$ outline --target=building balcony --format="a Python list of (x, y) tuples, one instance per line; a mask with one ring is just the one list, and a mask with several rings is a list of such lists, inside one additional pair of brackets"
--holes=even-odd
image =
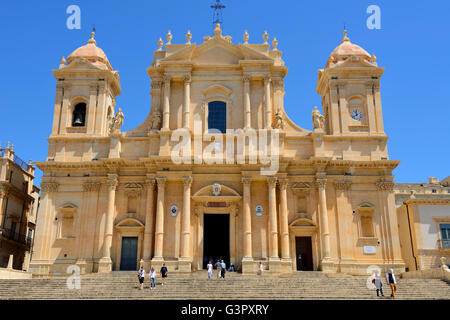
[(3, 228), (0, 232), (1, 236), (6, 239), (12, 241), (16, 242), (27, 247), (28, 248), (30, 248), (32, 243), (32, 237), (22, 234), (18, 232), (14, 232), (10, 229)]

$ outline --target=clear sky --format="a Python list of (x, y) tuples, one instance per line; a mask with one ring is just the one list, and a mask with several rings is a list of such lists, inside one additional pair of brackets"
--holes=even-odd
[[(270, 43), (275, 35), (289, 72), (285, 79), (285, 109), (291, 119), (303, 128), (312, 129), (311, 112), (314, 106), (320, 106), (320, 96), (315, 92), (318, 69), (323, 68), (331, 51), (340, 43), (345, 22), (350, 40), (377, 56), (379, 66), (386, 67), (381, 82), (381, 89), (385, 130), (389, 137), (388, 147), (390, 158), (403, 161), (394, 172), (396, 182), (425, 182), (430, 175), (443, 179), (450, 175), (450, 38), (450, 1), (378, 1), (350, 0), (332, 1), (318, 0), (314, 1), (222, 0), (227, 7), (224, 11), (223, 34), (232, 36), (233, 43), (243, 43), (242, 36), (246, 29), (250, 35), (249, 43), (261, 43), (264, 29), (270, 34)], [(145, 71), (152, 61), (159, 37), (165, 38), (169, 28), (173, 35), (172, 43), (184, 43), (186, 33), (189, 28), (197, 45), (203, 42), (203, 36), (213, 34), (211, 5), (216, 0), (123, 1), (89, 0), (81, 1), (0, 1), (0, 124), (0, 140), (3, 147), (8, 140), (14, 144), (17, 155), (25, 160), (45, 161), (48, 148), (47, 138), (51, 130), (55, 96), (55, 78), (50, 70), (58, 68), (62, 56), (67, 57), (72, 51), (86, 43), (95, 23), (97, 45), (103, 49), (114, 69), (120, 72), (122, 93), (117, 100), (117, 107), (121, 107), (126, 117), (122, 131), (133, 129), (145, 119), (150, 109), (150, 80)], [(66, 25), (68, 5), (78, 5), (81, 10), (81, 29), (69, 30)], [(368, 5), (378, 5), (381, 10), (381, 29), (369, 30), (365, 22), (371, 14), (366, 13)], [(36, 184), (40, 183), (41, 171), (37, 170)]]

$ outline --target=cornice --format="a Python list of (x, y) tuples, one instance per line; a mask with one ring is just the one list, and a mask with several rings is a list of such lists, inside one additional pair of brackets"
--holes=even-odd
[(439, 204), (450, 205), (450, 199), (409, 199), (404, 202), (407, 204), (421, 204), (434, 205)]

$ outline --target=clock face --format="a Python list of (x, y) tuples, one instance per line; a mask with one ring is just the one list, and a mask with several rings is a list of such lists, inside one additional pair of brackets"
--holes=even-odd
[(355, 120), (356, 120), (360, 121), (362, 118), (362, 112), (356, 109), (351, 112), (351, 117)]

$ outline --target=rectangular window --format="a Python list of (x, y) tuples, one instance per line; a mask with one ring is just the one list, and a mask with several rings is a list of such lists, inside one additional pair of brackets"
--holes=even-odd
[(210, 102), (208, 105), (208, 131), (210, 132), (211, 128), (217, 130), (221, 133), (226, 133), (226, 103), (225, 103), (221, 101), (213, 101), (215, 102)]
[(440, 224), (441, 238), (442, 244), (442, 248), (450, 249), (450, 224)]

